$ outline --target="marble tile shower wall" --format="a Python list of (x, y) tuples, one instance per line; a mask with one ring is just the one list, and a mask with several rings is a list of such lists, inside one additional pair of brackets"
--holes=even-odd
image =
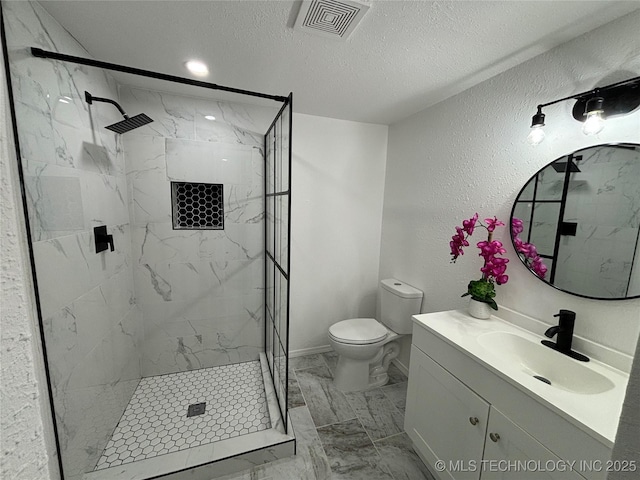
[[(140, 379), (141, 314), (135, 305), (131, 244), (124, 161), (116, 136), (102, 127), (120, 119), (117, 110), (101, 103), (90, 107), (84, 102), (84, 90), (103, 97), (118, 98), (115, 81), (101, 70), (31, 57), (28, 48), (34, 46), (73, 55), (88, 56), (86, 51), (35, 2), (3, 2), (7, 39), (30, 221), (47, 350), (66, 478), (74, 479), (93, 468)], [(106, 225), (114, 237), (115, 251), (96, 254), (93, 242), (93, 226)]]
[[(563, 289), (597, 297), (607, 296), (618, 297), (640, 295), (640, 287), (629, 283), (640, 225), (640, 206), (637, 202), (638, 187), (633, 181), (634, 175), (640, 175), (640, 153), (637, 149), (592, 149), (578, 163), (581, 172), (571, 173), (567, 200), (563, 218), (565, 222), (577, 222), (576, 236), (562, 235), (558, 249), (556, 277), (553, 283)], [(535, 206), (531, 239), (540, 253), (550, 255), (554, 253), (557, 224), (560, 212), (560, 203), (543, 203), (537, 202)], [(549, 166), (539, 173), (535, 200), (561, 200), (564, 186), (564, 172), (558, 172)], [(532, 202), (520, 202), (513, 215), (524, 220), (524, 231), (520, 238), (527, 238)], [(520, 196), (520, 200), (531, 200), (534, 194), (533, 181)], [(551, 270), (552, 260), (545, 258), (544, 262)]]
[[(634, 179), (640, 175), (640, 152), (636, 149), (619, 149), (606, 148), (593, 150), (580, 161), (581, 172), (573, 174), (564, 218), (569, 222), (578, 222), (578, 228), (575, 236), (563, 236), (559, 250), (558, 262), (561, 284), (587, 295), (602, 296), (603, 292), (619, 297), (625, 296), (635, 254), (640, 224), (640, 204), (637, 204), (638, 186)], [(628, 294), (639, 295), (640, 290)], [(597, 284), (592, 283), (597, 278)]]
[[(144, 335), (142, 370), (144, 376), (171, 373), (257, 359), (263, 348), (263, 312), (264, 278), (263, 135), (277, 112), (275, 108), (254, 107), (236, 103), (208, 101), (203, 99), (120, 86), (120, 100), (133, 113), (145, 112), (154, 122), (123, 136), (132, 226), (132, 249), (134, 261), (134, 278), (137, 302), (143, 313)], [(173, 230), (170, 181), (224, 184), (224, 230)], [(204, 119), (205, 114), (215, 116), (215, 121)]]

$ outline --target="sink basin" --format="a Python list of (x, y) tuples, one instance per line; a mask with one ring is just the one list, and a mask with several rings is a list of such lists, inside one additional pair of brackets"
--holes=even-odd
[(529, 339), (510, 332), (490, 332), (478, 336), (478, 343), (489, 351), (495, 356), (507, 362), (510, 367), (519, 368), (522, 372), (554, 387), (581, 394), (595, 394), (605, 392), (615, 387), (614, 383), (603, 375), (594, 371), (586, 364), (580, 362)]

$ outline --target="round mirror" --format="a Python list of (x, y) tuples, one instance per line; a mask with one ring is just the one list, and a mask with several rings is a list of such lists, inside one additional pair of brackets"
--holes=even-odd
[(597, 299), (620, 299), (640, 297), (640, 144), (607, 144), (582, 149), (557, 159), (538, 171), (524, 186), (516, 199), (511, 213), (512, 243), (521, 260), (533, 274), (555, 288), (578, 296)]

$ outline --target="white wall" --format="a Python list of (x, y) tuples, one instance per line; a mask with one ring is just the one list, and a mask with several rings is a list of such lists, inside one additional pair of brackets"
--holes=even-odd
[[(530, 147), (525, 140), (536, 105), (640, 74), (640, 37), (637, 33), (640, 12), (636, 11), (516, 67), (390, 127), (382, 237), (380, 277), (397, 277), (425, 291), (423, 313), (465, 307), (468, 300), (459, 298), (470, 279), (479, 277), (480, 260), (472, 248), (455, 264), (450, 263), (448, 243), (456, 225), (478, 212), (482, 218), (494, 216), (508, 222), (512, 203), (520, 189), (535, 172), (549, 162), (574, 150), (599, 143), (640, 141), (640, 112), (610, 120), (604, 131), (595, 138), (583, 136), (579, 124), (571, 116), (572, 102), (564, 102), (545, 109), (547, 139), (537, 147)], [(552, 324), (556, 320), (551, 316), (561, 308), (577, 311), (576, 333), (632, 356), (640, 329), (640, 300), (598, 301), (585, 299), (557, 291), (537, 279), (517, 260), (506, 229), (497, 235), (508, 247), (510, 282), (497, 288), (499, 303)], [(400, 360), (408, 362), (408, 351), (404, 347)]]
[(13, 479), (20, 478), (38, 480), (59, 478), (45, 375), (37, 323), (37, 318), (30, 274), (26, 235), (19, 192), (17, 166), (13, 141), (4, 67), (3, 63), (0, 67), (0, 280), (0, 311), (1, 315), (0, 344), (0, 478)]
[(327, 345), (327, 329), (333, 323), (348, 318), (375, 315), (384, 181), (388, 130), (386, 126), (360, 123), (294, 113), (293, 124), (291, 294), (290, 305), (291, 327), (290, 350), (296, 350)]

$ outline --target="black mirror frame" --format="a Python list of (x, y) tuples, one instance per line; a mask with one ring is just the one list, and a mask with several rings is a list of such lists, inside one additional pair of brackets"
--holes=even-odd
[(566, 290), (555, 285), (536, 275), (529, 267), (516, 249), (512, 227), (512, 222), (518, 199), (533, 178), (545, 169), (550, 166), (555, 162), (570, 155), (575, 155), (586, 150), (598, 147), (623, 147), (627, 146), (640, 147), (640, 144), (628, 142), (622, 142), (618, 143), (612, 143), (592, 145), (561, 156), (555, 159), (542, 167), (537, 171), (527, 180), (514, 199), (508, 226), (512, 245), (519, 259), (527, 270), (536, 278), (545, 284), (555, 289), (574, 296), (595, 300), (616, 301), (638, 299), (640, 295), (625, 297), (606, 298), (600, 297), (594, 297)]

